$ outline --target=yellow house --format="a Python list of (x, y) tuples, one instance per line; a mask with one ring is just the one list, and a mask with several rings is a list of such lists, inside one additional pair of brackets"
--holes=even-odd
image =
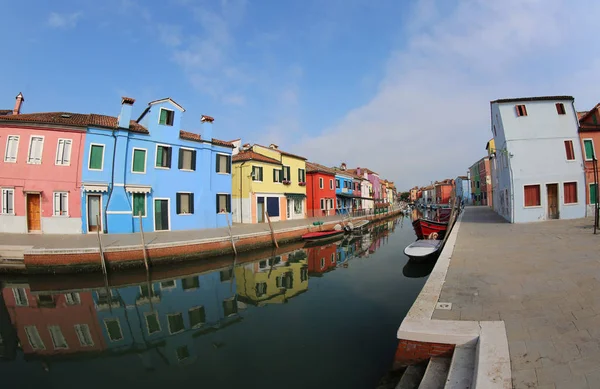
[(239, 301), (258, 306), (269, 304), (285, 303), (289, 299), (298, 295), (308, 290), (308, 268), (306, 251), (300, 249), (295, 251), (248, 264), (235, 269), (236, 288)]
[(232, 160), (232, 215), (234, 222), (245, 223), (259, 223), (266, 222), (266, 213), (274, 221), (306, 218), (306, 158), (279, 150), (277, 145), (272, 144), (268, 147), (257, 145), (245, 145), (238, 149), (234, 149)]

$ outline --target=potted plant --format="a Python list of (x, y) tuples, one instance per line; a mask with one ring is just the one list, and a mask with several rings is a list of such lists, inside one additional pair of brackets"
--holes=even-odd
[(292, 183), (288, 180), (284, 180), (282, 183), (285, 185), (289, 185)]
[(306, 186), (306, 182), (299, 182), (299, 186)]

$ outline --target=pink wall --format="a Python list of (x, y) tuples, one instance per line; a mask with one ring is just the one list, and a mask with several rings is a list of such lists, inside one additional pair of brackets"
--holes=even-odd
[[(14, 204), (15, 216), (26, 216), (26, 208), (24, 190), (42, 191), (41, 209), (42, 217), (52, 217), (53, 211), (53, 191), (69, 191), (68, 201), (69, 205), (68, 213), (70, 218), (81, 218), (81, 198), (79, 189), (81, 178), (81, 162), (83, 150), (85, 143), (85, 131), (17, 126), (0, 126), (0, 187), (15, 187)], [(28, 164), (27, 160), (29, 151), (30, 137), (34, 135), (44, 137), (41, 164)], [(55, 165), (58, 141), (61, 138), (72, 140), (70, 166)], [(4, 162), (7, 144), (7, 140), (9, 135), (16, 135), (20, 136), (16, 163)]]

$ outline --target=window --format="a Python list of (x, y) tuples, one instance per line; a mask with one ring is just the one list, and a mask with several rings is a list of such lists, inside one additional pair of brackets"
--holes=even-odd
[(325, 258), (321, 258), (321, 269), (323, 269), (325, 265)]
[(319, 187), (320, 189), (324, 189), (324, 180), (321, 176), (319, 179)]
[(194, 213), (194, 193), (176, 193), (176, 211), (178, 215), (185, 215)]
[(145, 317), (147, 328), (148, 334), (153, 334), (161, 331), (160, 321), (159, 320), (157, 312), (147, 312), (149, 313), (145, 313)]
[(160, 288), (163, 289), (170, 289), (175, 288), (176, 284), (175, 280), (168, 280), (170, 281), (165, 281), (160, 283)]
[(172, 148), (168, 146), (164, 146), (159, 145), (157, 148), (156, 157), (156, 161), (155, 166), (159, 168), (161, 168), (170, 169), (171, 165), (171, 162)]
[(325, 210), (325, 207), (326, 199), (320, 199), (320, 204), (321, 210)]
[(267, 294), (267, 283), (265, 282), (257, 282), (255, 286), (256, 295), (257, 297), (261, 297)]
[(559, 115), (563, 115), (566, 114), (566, 111), (563, 103), (557, 103), (555, 104), (557, 111), (557, 112)]
[(36, 326), (25, 326), (24, 329), (29, 342), (33, 350), (44, 350), (45, 346), (43, 341), (40, 336), (38, 330)]
[(525, 185), (524, 188), (525, 203), (525, 207), (529, 207), (540, 206), (541, 204), (540, 185)]
[(28, 299), (26, 291), (24, 288), (14, 288), (12, 289), (16, 304), (18, 306), (28, 306)]
[(223, 282), (230, 281), (233, 277), (233, 269), (229, 269), (225, 270), (221, 270), (220, 273), (220, 281)]
[(333, 179), (330, 179), (330, 190), (333, 190), (334, 189), (333, 184)]
[(575, 155), (574, 151), (573, 142), (570, 140), (565, 140), (564, 143), (566, 152), (566, 156), (567, 160), (572, 161), (570, 160), (575, 160)]
[(189, 350), (187, 346), (181, 346), (176, 349), (176, 354), (178, 361), (182, 361), (189, 358), (190, 355)]
[(216, 197), (216, 209), (217, 213), (230, 213), (231, 211), (231, 195), (227, 194), (217, 194)]
[(234, 296), (233, 298), (225, 299), (222, 304), (224, 311), (224, 316), (227, 317), (233, 315), (237, 313), (237, 303)]
[(334, 180), (336, 181), (336, 188), (339, 189), (340, 187), (340, 180), (338, 179)]
[(476, 188), (480, 188), (480, 182), (478, 181), (476, 181)]
[(598, 192), (598, 185), (594, 183), (593, 183), (589, 185), (590, 195), (590, 204), (595, 204), (597, 200)]
[(253, 166), (252, 169), (252, 177), (253, 181), (263, 182), (263, 167), (257, 166)]
[(17, 158), (19, 140), (19, 136), (11, 135), (7, 137), (7, 142), (4, 161), (13, 163), (16, 162)]
[(282, 168), (283, 174), (283, 180), (286, 181), (291, 181), (291, 170), (289, 166), (283, 166), (283, 170)]
[(190, 325), (193, 328), (197, 328), (201, 326), (205, 323), (206, 319), (205, 308), (202, 306), (199, 307), (191, 308), (188, 312), (189, 315)]
[(281, 169), (275, 169), (274, 167), (273, 172), (273, 182), (277, 183), (281, 183), (283, 180), (283, 170)]
[(167, 315), (168, 321), (169, 333), (171, 334), (175, 334), (184, 331), (185, 327), (182, 313), (175, 313), (177, 314), (173, 314)]
[(301, 268), (300, 276), (301, 282), (304, 282), (308, 280), (308, 268), (306, 267), (302, 267), (304, 268)]
[(584, 139), (583, 144), (584, 142), (585, 159), (587, 160), (591, 160), (595, 157), (595, 153), (593, 141), (592, 139)]
[(65, 298), (67, 305), (78, 305), (82, 302), (81, 301), (79, 293), (75, 292), (71, 293), (67, 293), (65, 294)]
[(94, 344), (89, 327), (87, 324), (76, 324), (74, 327), (81, 346), (87, 347), (91, 346), (95, 345)]
[(259, 268), (262, 269), (266, 268), (267, 264), (267, 262), (263, 260), (264, 261), (260, 261), (259, 264)]
[(305, 169), (298, 169), (298, 182), (302, 183), (305, 182), (306, 182)]
[(103, 170), (103, 163), (104, 145), (100, 145), (92, 144), (90, 147), (89, 165), (88, 166), (89, 170)]
[(132, 164), (132, 172), (135, 173), (146, 173), (146, 150), (144, 149), (140, 149), (135, 148), (133, 149)]
[(13, 215), (14, 213), (14, 189), (3, 188), (2, 191), (2, 214), (9, 215)]
[(191, 290), (198, 289), (200, 285), (199, 284), (199, 277), (197, 276), (193, 276), (191, 277), (183, 278), (182, 281), (182, 289), (185, 290)]
[(30, 140), (30, 144), (28, 158), (27, 163), (32, 164), (41, 164), (42, 158), (43, 144), (44, 138), (37, 136), (32, 136)]
[(71, 152), (72, 140), (68, 139), (59, 139), (57, 145), (56, 160), (55, 165), (70, 165), (70, 158)]
[(578, 202), (577, 195), (577, 182), (569, 182), (563, 184), (564, 194), (564, 204), (575, 204)]
[(48, 330), (49, 330), (54, 348), (55, 349), (67, 349), (68, 345), (64, 336), (60, 328), (60, 326), (52, 325), (54, 326), (48, 326)]
[(525, 105), (517, 105), (515, 106), (517, 114), (518, 117), (523, 116), (527, 116), (527, 111)]
[(119, 319), (114, 318), (116, 319), (105, 319), (104, 322), (110, 340), (113, 341), (118, 341), (123, 339), (123, 336), (119, 320)]
[(173, 126), (174, 116), (174, 111), (163, 108), (160, 108), (159, 123), (160, 124), (162, 125)]
[(181, 170), (196, 171), (196, 150), (194, 150), (179, 148), (179, 169)]
[(230, 174), (231, 172), (231, 156), (222, 154), (217, 154), (216, 157), (216, 172), (219, 173), (226, 174)]
[(133, 210), (132, 208), (133, 213), (133, 217), (137, 217), (141, 214), (142, 218), (146, 216), (146, 194), (144, 193), (133, 193), (132, 196)]
[(54, 196), (53, 215), (56, 216), (68, 216), (68, 192), (54, 192)]
[(334, 208), (333, 199), (328, 199), (329, 204), (328, 209), (332, 209)]

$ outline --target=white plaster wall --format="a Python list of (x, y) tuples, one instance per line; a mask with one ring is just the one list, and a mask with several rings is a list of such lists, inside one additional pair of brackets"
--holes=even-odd
[(242, 210), (242, 220), (240, 220), (240, 199), (238, 198), (236, 199), (232, 198), (232, 219), (234, 223), (252, 223), (251, 201), (250, 198), (242, 198), (241, 206)]
[(41, 220), (42, 233), (47, 234), (82, 234), (82, 223), (80, 218), (64, 217), (43, 217)]
[(0, 215), (0, 233), (27, 233), (27, 224), (25, 216), (16, 216)]

